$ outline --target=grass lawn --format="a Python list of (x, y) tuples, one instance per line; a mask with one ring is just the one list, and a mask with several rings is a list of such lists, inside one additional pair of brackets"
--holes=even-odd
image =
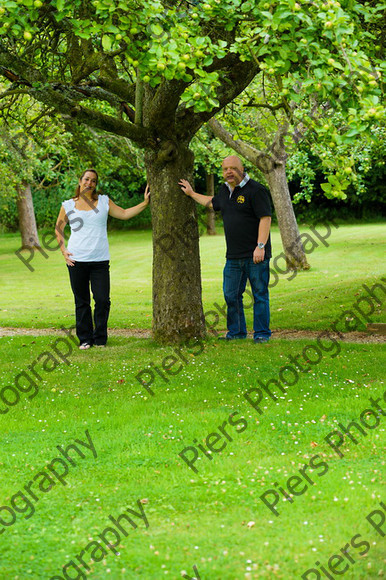
[[(1, 467), (0, 530), (1, 542), (0, 579), (128, 579), (193, 578), (195, 565), (201, 580), (251, 580), (265, 578), (324, 580), (323, 567), (331, 576), (359, 580), (383, 576), (384, 540), (374, 527), (382, 518), (381, 495), (386, 402), (369, 402), (384, 396), (384, 344), (355, 344), (331, 340), (275, 340), (259, 346), (250, 341), (222, 344), (213, 339), (177, 349), (157, 345), (153, 340), (111, 336), (108, 348), (80, 351), (49, 336), (0, 337), (0, 409)], [(365, 293), (361, 284), (374, 285), (381, 277), (381, 224), (358, 226), (341, 226), (330, 234), (330, 248), (319, 247), (308, 257), (313, 269), (298, 274), (291, 282), (285, 274), (271, 292), (273, 328), (325, 329)], [(14, 254), (20, 241), (17, 235), (1, 236), (2, 305), (0, 326), (57, 327), (73, 325), (73, 306), (65, 266), (56, 251), (47, 259), (37, 254), (31, 263), (36, 269), (31, 273)], [(147, 328), (151, 327), (151, 232), (111, 233), (113, 306), (110, 327)], [(220, 236), (201, 238), (204, 301), (206, 310), (216, 301), (222, 304), (221, 277), (224, 260), (224, 238)], [(336, 428), (344, 430), (352, 420), (359, 424), (339, 447), (340, 457), (325, 438)], [(105, 530), (129, 508), (134, 526), (122, 519), (125, 534)], [(60, 449), (74, 443), (83, 454), (82, 458), (73, 448), (67, 461)], [(264, 493), (267, 502), (277, 501), (274, 514), (260, 498)], [(382, 320), (378, 307), (371, 315), (372, 322)], [(273, 234), (274, 248), (280, 248), (278, 233)], [(261, 414), (245, 397), (247, 391)], [(375, 510), (381, 510), (372, 516), (373, 526), (366, 517)], [(291, 486), (290, 501), (282, 501)], [(146, 390), (137, 377), (148, 381)]]
[[(350, 548), (354, 562), (346, 577), (355, 579), (377, 578), (382, 568), (383, 540), (364, 517), (379, 507), (383, 461), (381, 451), (385, 420), (382, 416), (378, 427), (357, 435), (357, 443), (345, 440), (341, 459), (324, 439), (340, 422), (345, 426), (370, 407), (369, 398), (383, 395), (382, 371), (384, 367), (383, 345), (342, 344), (330, 354), (326, 352), (319, 364), (305, 366), (296, 385), (289, 387), (286, 396), (276, 389), (277, 402), (265, 394), (260, 415), (244, 398), (245, 391), (278, 376), (278, 370), (312, 342), (279, 340), (259, 347), (251, 342), (220, 345), (211, 339), (200, 353), (198, 348), (181, 351), (187, 362), (167, 384), (160, 376), (153, 383), (153, 397), (134, 378), (150, 361), (159, 368), (164, 358), (173, 353), (172, 347), (159, 347), (149, 340), (114, 337), (108, 350), (77, 351), (70, 354), (70, 365), (60, 364), (52, 372), (40, 370), (39, 392), (30, 401), (28, 393), (20, 393), (20, 400), (1, 417), (1, 506), (11, 506), (10, 499), (55, 457), (61, 457), (56, 446), (66, 447), (77, 439), (88, 442), (84, 431), (88, 430), (98, 457), (84, 447), (84, 460), (72, 451), (77, 466), (69, 466), (66, 487), (57, 481), (49, 492), (36, 491), (35, 514), (25, 520), (32, 510), (17, 514), (17, 521), (3, 532), (0, 577), (17, 579), (63, 577), (60, 571), (110, 524), (109, 514), (117, 518), (128, 507), (138, 512), (137, 499), (147, 499), (143, 506), (150, 527), (136, 517), (137, 530), (127, 525), (127, 537), (123, 537), (117, 556), (111, 551), (99, 562), (87, 561), (93, 578), (180, 578), (183, 569), (192, 577), (195, 564), (202, 579), (298, 578), (317, 561), (325, 564), (358, 533), (371, 545), (367, 555), (359, 556), (360, 549)], [(5, 363), (2, 384), (11, 385), (16, 374), (27, 367), (44, 351), (52, 353), (53, 337), (0, 338), (0, 354)], [(275, 516), (258, 497), (277, 483), (282, 486), (316, 455), (329, 467), (308, 472), (316, 483), (291, 502), (278, 501), (279, 516)], [(187, 446), (206, 445), (207, 435), (218, 431), (228, 421), (227, 436), (220, 440), (225, 447), (210, 460), (199, 450), (195, 472), (178, 456)], [(232, 421), (246, 419), (245, 429), (229, 425), (229, 416), (238, 410)], [(72, 568), (67, 577), (83, 578)], [(0, 514), (9, 523), (12, 515), (4, 512)], [(14, 500), (22, 512), (22, 498)], [(193, 454), (185, 453), (189, 462)]]
[[(276, 261), (278, 276), (272, 278), (271, 299), (272, 327), (318, 330), (337, 319), (343, 310), (348, 309), (362, 295), (366, 295), (361, 285), (373, 286), (383, 272), (385, 228), (383, 224), (365, 224), (361, 225), (340, 225), (338, 229), (331, 227), (331, 235), (326, 239), (327, 247), (320, 243), (308, 257), (312, 269), (306, 272), (280, 274), (285, 271), (282, 260)], [(31, 272), (15, 254), (20, 246), (20, 234), (0, 235), (1, 245), (0, 255), (1, 267), (0, 275), (3, 290), (0, 314), (0, 326), (24, 326), (36, 328), (70, 326), (74, 318), (73, 298), (69, 284), (67, 269), (59, 251), (46, 252), (48, 259), (37, 251), (29, 263), (35, 270)], [(130, 328), (151, 328), (152, 313), (151, 278), (152, 249), (150, 231), (130, 231), (110, 233), (111, 259), (112, 305), (109, 327)], [(214, 302), (223, 303), (222, 292), (222, 272), (224, 264), (225, 246), (224, 236), (220, 234), (213, 237), (204, 235), (200, 241), (204, 309), (210, 310)], [(278, 229), (273, 229), (273, 256), (278, 256), (282, 250)], [(326, 235), (325, 226), (315, 226), (321, 236)], [(251, 329), (252, 308), (247, 313), (247, 322)], [(317, 242), (317, 237), (307, 228), (301, 228), (301, 232), (308, 232)], [(380, 312), (376, 311), (370, 319), (380, 321)], [(27, 251), (22, 254), (26, 261), (30, 256)], [(309, 243), (305, 249), (311, 249), (314, 245)]]

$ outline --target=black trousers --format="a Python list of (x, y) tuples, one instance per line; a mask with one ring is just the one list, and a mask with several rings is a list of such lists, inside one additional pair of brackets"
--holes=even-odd
[[(98, 262), (75, 262), (75, 266), (68, 266), (72, 291), (75, 299), (76, 321), (76, 332), (79, 339), (80, 343), (87, 342), (91, 344), (102, 345), (106, 344), (107, 340), (107, 325), (110, 308), (110, 291), (109, 260)], [(93, 325), (90, 295), (90, 284), (95, 303), (94, 314), (94, 328)]]

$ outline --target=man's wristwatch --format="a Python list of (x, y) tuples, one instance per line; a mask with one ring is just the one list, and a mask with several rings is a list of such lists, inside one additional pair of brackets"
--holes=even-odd
[(260, 249), (264, 249), (265, 245), (264, 243), (260, 242), (258, 242), (257, 247)]

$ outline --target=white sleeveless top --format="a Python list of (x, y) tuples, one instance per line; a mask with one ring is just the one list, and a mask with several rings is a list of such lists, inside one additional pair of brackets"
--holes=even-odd
[(107, 220), (109, 209), (109, 197), (106, 195), (99, 195), (97, 205), (95, 209), (85, 210), (79, 210), (75, 208), (75, 199), (66, 200), (62, 204), (70, 224), (71, 232), (67, 247), (68, 251), (73, 254), (71, 257), (74, 261), (85, 262), (94, 262), (110, 260), (109, 246), (107, 236)]

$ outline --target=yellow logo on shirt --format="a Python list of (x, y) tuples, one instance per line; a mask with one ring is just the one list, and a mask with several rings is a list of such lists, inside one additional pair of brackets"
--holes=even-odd
[(237, 203), (240, 203), (241, 204), (245, 202), (245, 200), (244, 196), (240, 195), (239, 195), (237, 199)]

